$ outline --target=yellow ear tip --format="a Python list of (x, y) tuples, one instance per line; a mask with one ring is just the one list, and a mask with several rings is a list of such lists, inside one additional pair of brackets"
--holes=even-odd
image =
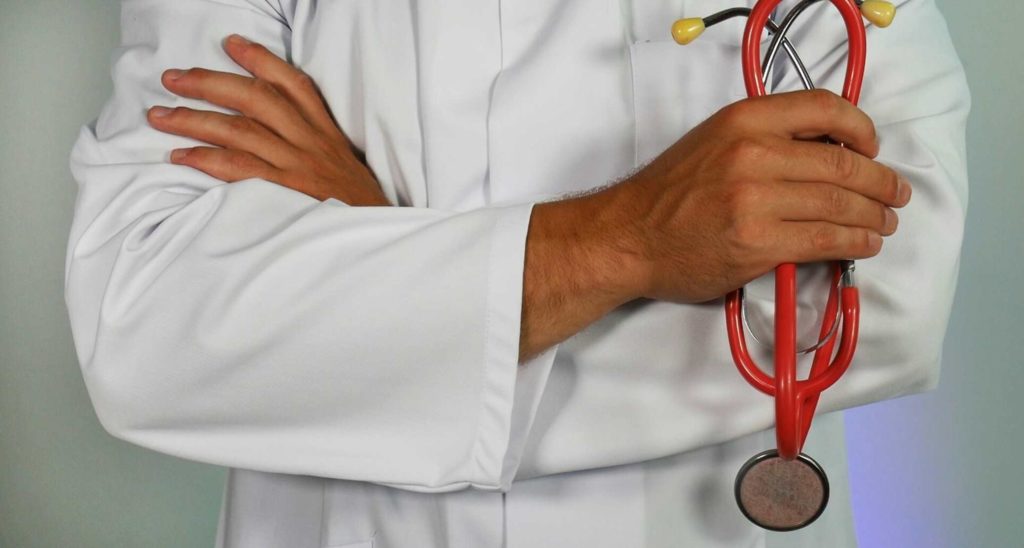
[(895, 16), (896, 8), (891, 2), (880, 0), (865, 0), (860, 7), (862, 14), (873, 24), (878, 27), (884, 28), (889, 26), (892, 22)]
[(675, 21), (671, 29), (673, 38), (679, 45), (687, 45), (699, 37), (705, 31), (705, 25), (702, 18), (687, 18)]

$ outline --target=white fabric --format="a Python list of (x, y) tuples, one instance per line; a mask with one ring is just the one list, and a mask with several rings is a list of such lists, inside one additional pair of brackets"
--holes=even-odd
[[(230, 467), (218, 540), (220, 546), (480, 547), (853, 546), (840, 413), (818, 417), (806, 450), (825, 464), (833, 482), (830, 509), (808, 530), (779, 537), (746, 524), (732, 501), (732, 478), (743, 460), (774, 443), (772, 402), (745, 384), (729, 360), (721, 302), (692, 306), (646, 301), (633, 302), (523, 366), (516, 368), (525, 242), (532, 203), (617, 180), (654, 156), (719, 107), (744, 97), (739, 68), (739, 24), (726, 24), (684, 49), (671, 42), (666, 29), (676, 17), (717, 12), (720, 1), (430, 0), (403, 3), (374, 0), (124, 0), (121, 47), (113, 54), (114, 93), (95, 122), (83, 127), (70, 158), (79, 189), (66, 264), (66, 298), (78, 356), (97, 415), (113, 436), (165, 453)], [(857, 264), (863, 307), (861, 350), (846, 377), (820, 399), (822, 413), (932, 389), (938, 381), (940, 351), (955, 287), (967, 192), (963, 137), (969, 98), (962, 69), (933, 0), (906, 0), (892, 29), (869, 29), (869, 63), (862, 105), (880, 127), (883, 160), (912, 179), (916, 195), (880, 256)], [(335, 199), (320, 201), (259, 178), (228, 184), (166, 160), (170, 149), (199, 142), (159, 132), (147, 125), (144, 111), (154, 104), (225, 110), (171, 94), (158, 82), (162, 70), (195, 66), (244, 73), (221, 51), (220, 40), (238, 31), (287, 58), (315, 78), (341, 127), (363, 151), (389, 198), (402, 208), (353, 208)], [(818, 84), (838, 90), (845, 63), (842, 25), (827, 2), (809, 12), (793, 38)], [(809, 331), (823, 294), (819, 277), (801, 289), (801, 315)], [(754, 316), (770, 317), (767, 279), (752, 287)], [(779, 89), (797, 88), (791, 70), (777, 73)]]

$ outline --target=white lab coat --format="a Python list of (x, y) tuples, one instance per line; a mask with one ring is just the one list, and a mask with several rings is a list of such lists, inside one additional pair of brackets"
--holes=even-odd
[[(682, 305), (648, 301), (633, 302), (521, 367), (517, 367), (524, 252), (532, 203), (609, 183), (646, 162), (720, 107), (743, 97), (738, 51), (740, 22), (715, 28), (686, 49), (672, 43), (667, 28), (680, 15), (706, 15), (723, 7), (721, 1), (471, 0), (125, 0), (122, 15), (122, 44), (111, 57), (114, 92), (95, 122), (82, 128), (70, 159), (79, 188), (66, 263), (66, 301), (83, 374), (98, 417), (113, 436), (168, 454), (230, 467), (217, 544), (232, 547), (509, 547), (854, 546), (839, 413), (818, 417), (806, 451), (824, 462), (834, 484), (830, 509), (807, 531), (776, 537), (745, 522), (732, 499), (732, 478), (744, 459), (774, 444), (772, 401), (745, 384), (729, 358), (721, 303)], [(931, 389), (938, 381), (940, 352), (955, 286), (967, 194), (963, 130), (970, 103), (963, 72), (933, 0), (906, 0), (892, 29), (868, 29), (870, 52), (862, 105), (879, 126), (883, 161), (910, 177), (916, 194), (881, 256), (857, 264), (863, 307), (860, 350), (851, 370), (819, 403), (823, 413)], [(354, 208), (332, 198), (322, 202), (260, 178), (229, 184), (167, 160), (170, 149), (201, 143), (151, 129), (144, 112), (154, 104), (225, 110), (169, 93), (159, 82), (163, 69), (195, 66), (245, 73), (222, 52), (221, 39), (236, 31), (287, 57), (314, 78), (342, 128), (363, 151), (391, 202), (403, 207)], [(827, 2), (809, 13), (793, 37), (818, 84), (838, 90), (845, 64), (842, 25)], [(820, 282), (802, 287), (801, 312), (809, 333), (823, 294)], [(769, 281), (753, 288), (755, 314), (770, 315)], [(792, 71), (780, 70), (776, 88), (796, 89)]]

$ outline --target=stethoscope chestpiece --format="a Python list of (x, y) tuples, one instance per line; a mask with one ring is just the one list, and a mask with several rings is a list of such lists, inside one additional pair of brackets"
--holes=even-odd
[(775, 448), (757, 454), (746, 462), (740, 470), (735, 481), (735, 497), (741, 512), (753, 523), (767, 530), (784, 532), (800, 529), (812, 523), (823, 513), (829, 498), (829, 484), (823, 468), (810, 457), (802, 452), (793, 460), (784, 460)]

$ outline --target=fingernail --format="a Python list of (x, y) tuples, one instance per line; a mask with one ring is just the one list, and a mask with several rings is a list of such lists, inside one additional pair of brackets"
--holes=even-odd
[(228, 37), (228, 41), (236, 45), (248, 45), (252, 42), (237, 34), (233, 34)]
[(882, 237), (879, 233), (871, 232), (869, 234), (869, 243), (872, 249), (877, 249), (881, 247), (882, 243)]
[(186, 72), (184, 70), (176, 69), (169, 69), (164, 73), (171, 81), (176, 80), (182, 76)]
[(173, 162), (181, 161), (183, 159), (190, 153), (190, 149), (173, 149), (170, 155), (170, 160)]
[(153, 106), (150, 111), (155, 117), (164, 117), (171, 113), (172, 109), (161, 106)]
[(894, 232), (898, 225), (898, 217), (896, 213), (890, 209), (886, 208), (885, 211), (885, 228), (886, 232), (890, 234)]
[(912, 189), (908, 179), (907, 179), (901, 175), (898, 182), (898, 197), (899, 201), (902, 205), (906, 205), (909, 201), (912, 193)]

